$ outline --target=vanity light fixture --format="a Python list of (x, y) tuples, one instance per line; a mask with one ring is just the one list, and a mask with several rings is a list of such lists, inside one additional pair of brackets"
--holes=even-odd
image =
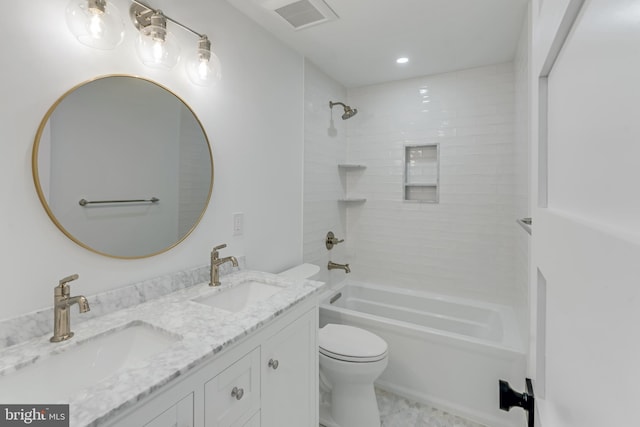
[(186, 61), (187, 73), (194, 83), (200, 85), (208, 85), (221, 79), (221, 67), (219, 59), (211, 49), (211, 43), (206, 35), (199, 33), (166, 15), (160, 10), (156, 10), (137, 0), (133, 0), (130, 9), (130, 15), (135, 27), (140, 31), (136, 43), (138, 54), (145, 65), (153, 67), (172, 68), (178, 62), (180, 55), (180, 48), (173, 35), (167, 29), (167, 20), (190, 32), (198, 37), (197, 48), (190, 52)]
[(139, 33), (135, 44), (138, 55), (144, 64), (151, 67), (164, 68), (170, 69), (176, 65), (180, 56), (180, 48), (172, 33), (167, 31), (167, 19), (161, 10), (144, 9), (142, 13), (139, 13), (135, 3), (131, 7), (133, 23), (138, 28)]
[(219, 58), (211, 50), (211, 43), (206, 35), (201, 35), (198, 44), (198, 48), (189, 56), (187, 64), (187, 72), (192, 82), (196, 84), (205, 86), (218, 81), (221, 79), (221, 66)]
[[(187, 74), (193, 83), (204, 86), (217, 82), (221, 77), (221, 66), (220, 61), (211, 48), (211, 43), (207, 36), (199, 33), (166, 15), (160, 10), (152, 7), (138, 0), (131, 0), (129, 15), (139, 33), (135, 44), (138, 55), (144, 64), (151, 67), (171, 69), (180, 61), (180, 47), (172, 33), (167, 28), (168, 20), (198, 37), (197, 47), (190, 52), (186, 60)], [(109, 0), (70, 0), (66, 10), (67, 26), (80, 42), (88, 46), (101, 49), (113, 49), (121, 43), (124, 37), (124, 25), (117, 8)]]
[(71, 0), (66, 9), (66, 19), (69, 29), (82, 44), (95, 48), (108, 50), (114, 48), (122, 42), (124, 35), (124, 24), (118, 9), (110, 2), (106, 0)]

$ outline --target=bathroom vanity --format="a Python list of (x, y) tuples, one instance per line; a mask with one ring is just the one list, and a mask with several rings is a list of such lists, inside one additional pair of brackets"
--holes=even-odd
[(205, 361), (165, 390), (161, 390), (108, 424), (110, 426), (186, 427), (194, 426), (221, 427), (226, 426), (267, 427), (295, 427), (316, 425), (317, 399), (317, 365), (316, 352), (317, 309), (306, 304), (302, 304), (263, 328), (209, 361)]
[[(320, 282), (293, 279), (255, 271), (240, 271), (223, 277), (221, 287), (211, 287), (205, 282), (81, 322), (77, 310), (72, 313), (71, 328), (75, 333), (73, 338), (62, 343), (49, 343), (49, 336), (42, 336), (0, 350), (0, 402), (5, 403), (70, 403), (70, 426), (118, 426), (185, 427), (190, 426), (309, 427), (318, 425), (317, 293), (324, 285)], [(78, 380), (58, 381), (59, 365), (68, 365), (65, 375), (70, 379), (76, 372)], [(87, 300), (101, 302), (101, 296), (89, 296)]]

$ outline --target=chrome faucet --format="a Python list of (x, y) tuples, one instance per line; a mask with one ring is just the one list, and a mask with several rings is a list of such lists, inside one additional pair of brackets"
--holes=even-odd
[(233, 256), (229, 256), (224, 258), (219, 258), (218, 250), (222, 249), (227, 247), (226, 243), (213, 248), (211, 254), (210, 281), (209, 286), (218, 286), (221, 284), (219, 278), (219, 269), (220, 265), (230, 261), (234, 267), (238, 267), (237, 259)]
[(341, 269), (345, 271), (345, 273), (350, 273), (351, 271), (348, 263), (346, 264), (340, 264), (329, 261), (328, 264), (328, 270), (339, 269)]
[(70, 288), (68, 283), (77, 279), (79, 276), (75, 274), (64, 278), (59, 281), (59, 286), (54, 287), (54, 331), (53, 335), (50, 339), (51, 342), (58, 342), (66, 340), (72, 337), (74, 333), (70, 331), (70, 315), (69, 310), (70, 306), (77, 303), (79, 307), (79, 312), (82, 313), (88, 312), (90, 309), (87, 299), (83, 296), (70, 297)]

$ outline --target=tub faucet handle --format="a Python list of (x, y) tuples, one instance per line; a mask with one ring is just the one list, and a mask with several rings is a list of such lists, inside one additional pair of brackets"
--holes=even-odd
[(334, 233), (330, 230), (327, 234), (326, 238), (325, 243), (327, 249), (330, 250), (336, 245), (340, 243), (344, 242), (344, 239), (340, 239), (336, 238)]

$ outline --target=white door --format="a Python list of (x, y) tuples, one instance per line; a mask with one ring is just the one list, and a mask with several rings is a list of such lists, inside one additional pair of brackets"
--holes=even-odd
[[(640, 240), (640, 0), (533, 0), (533, 67), (534, 109), (539, 100), (539, 123), (534, 119), (534, 158), (539, 157), (533, 175), (539, 194), (535, 201), (532, 243), (533, 288), (532, 309), (538, 315), (537, 331), (532, 350), (535, 354), (533, 374), (538, 398), (537, 425), (545, 427), (640, 427)], [(535, 91), (540, 76), (540, 95)]]

